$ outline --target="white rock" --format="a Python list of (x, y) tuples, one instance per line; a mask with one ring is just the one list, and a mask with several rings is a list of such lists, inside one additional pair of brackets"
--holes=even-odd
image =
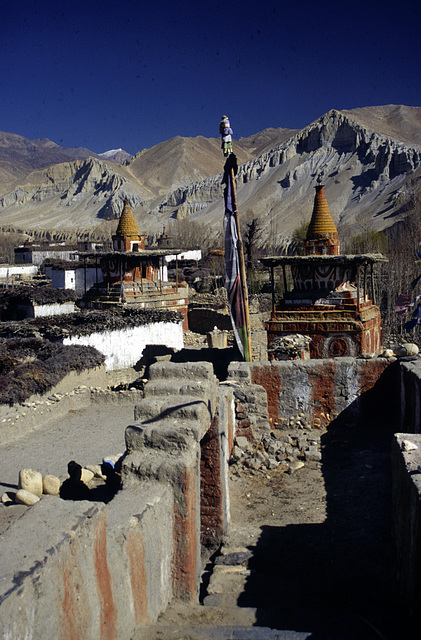
[(394, 356), (394, 353), (392, 349), (385, 349), (381, 355), (386, 358), (390, 358)]
[(301, 468), (305, 466), (303, 462), (299, 460), (295, 460), (289, 463), (289, 473), (291, 473), (295, 472)]
[(90, 471), (95, 475), (93, 476), (99, 478), (103, 479), (106, 479), (106, 476), (102, 473), (101, 469), (101, 465), (88, 465), (87, 464), (86, 469)]
[(90, 482), (93, 478), (94, 477), (94, 473), (86, 468), (82, 468), (81, 479), (85, 484)]
[(408, 440), (402, 440), (401, 448), (403, 451), (407, 451), (416, 450), (419, 448), (416, 444)]
[(18, 489), (21, 489), (29, 492), (39, 497), (42, 495), (43, 487), (42, 478), (42, 474), (37, 471), (30, 469), (22, 469), (19, 473)]
[(6, 492), (2, 494), (1, 499), (1, 503), (2, 503), (6, 505), (10, 505), (14, 503), (15, 501), (16, 493), (14, 492)]
[(41, 499), (38, 496), (28, 491), (23, 489), (19, 489), (16, 493), (15, 500), (16, 503), (31, 506), (38, 502)]
[(59, 495), (61, 483), (58, 477), (51, 475), (47, 475), (43, 477), (43, 493), (49, 495)]
[(406, 349), (408, 357), (409, 356), (413, 356), (418, 355), (419, 351), (419, 347), (414, 343), (406, 343), (403, 345)]

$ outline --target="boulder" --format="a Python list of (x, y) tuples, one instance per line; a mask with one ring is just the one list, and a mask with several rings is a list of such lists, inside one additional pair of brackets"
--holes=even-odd
[(94, 477), (94, 473), (86, 468), (82, 468), (81, 477), (82, 482), (86, 484), (90, 482)]
[(42, 481), (43, 483), (43, 494), (58, 496), (59, 494), (61, 483), (59, 478), (55, 476), (51, 475), (44, 476)]
[(40, 499), (40, 497), (24, 489), (18, 489), (17, 493), (16, 491), (15, 501), (17, 504), (21, 504), (31, 506), (38, 502)]
[(18, 489), (21, 489), (30, 492), (36, 496), (41, 497), (43, 491), (43, 487), (42, 474), (37, 471), (28, 468), (26, 469), (22, 469), (19, 473)]

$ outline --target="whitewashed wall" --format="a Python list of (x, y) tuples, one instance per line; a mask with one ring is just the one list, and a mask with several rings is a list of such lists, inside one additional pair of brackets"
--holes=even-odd
[(74, 313), (75, 309), (75, 302), (68, 302), (66, 303), (55, 304), (45, 305), (33, 305), (34, 315), (32, 316), (26, 316), (29, 317), (37, 317), (54, 316), (58, 315)]
[[(75, 274), (75, 270), (59, 269), (61, 270), (52, 269), (50, 276), (52, 280), (52, 289), (68, 289), (75, 290), (76, 286), (75, 282), (76, 280)], [(47, 269), (46, 274), (47, 276)]]
[(187, 250), (177, 255), (173, 254), (164, 256), (164, 260), (166, 264), (176, 260), (176, 257), (180, 261), (189, 260), (193, 260), (197, 261), (201, 260), (202, 256), (202, 250)]
[(7, 265), (0, 267), (0, 278), (6, 278), (9, 274), (9, 277), (13, 275), (13, 276), (18, 275), (34, 275), (38, 272), (38, 268), (36, 265), (20, 266), (21, 265), (12, 266)]
[(106, 356), (105, 365), (108, 371), (128, 368), (136, 364), (140, 359), (146, 346), (151, 345), (162, 345), (179, 350), (184, 347), (182, 324), (162, 322), (130, 328), (118, 331), (107, 331), (100, 333), (95, 333), (85, 336), (74, 336), (64, 339), (63, 344), (68, 345), (91, 345)]

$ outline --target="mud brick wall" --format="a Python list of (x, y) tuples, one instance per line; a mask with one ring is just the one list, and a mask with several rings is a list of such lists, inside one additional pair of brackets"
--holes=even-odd
[[(228, 381), (241, 384), (240, 396), (255, 385), (263, 387), (267, 396), (267, 418), (271, 428), (285, 428), (290, 418), (302, 414), (310, 425), (318, 427), (326, 426), (340, 413), (345, 410), (353, 412), (357, 415), (370, 412), (382, 396), (381, 411), (390, 411), (393, 404), (392, 399), (397, 397), (397, 391), (392, 391), (397, 382), (397, 375), (388, 374), (387, 369), (392, 366), (386, 359), (378, 358), (368, 359), (339, 358), (327, 360), (281, 361), (246, 363), (231, 363), (228, 372)], [(250, 419), (253, 403), (244, 398), (239, 425), (243, 429), (245, 419)]]

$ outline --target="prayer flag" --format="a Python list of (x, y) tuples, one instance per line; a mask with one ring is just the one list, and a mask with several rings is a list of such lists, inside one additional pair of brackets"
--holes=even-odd
[(230, 153), (224, 167), (224, 175), (223, 182), (225, 186), (224, 196), (225, 204), (224, 226), (225, 242), (225, 271), (226, 287), (228, 296), (231, 320), (237, 345), (245, 361), (250, 361), (250, 357), (248, 345), (246, 319), (244, 299), (241, 282), (240, 269), (238, 250), (238, 235), (233, 202), (233, 193), (234, 187), (232, 183), (233, 177), (237, 170), (237, 161), (235, 155)]

